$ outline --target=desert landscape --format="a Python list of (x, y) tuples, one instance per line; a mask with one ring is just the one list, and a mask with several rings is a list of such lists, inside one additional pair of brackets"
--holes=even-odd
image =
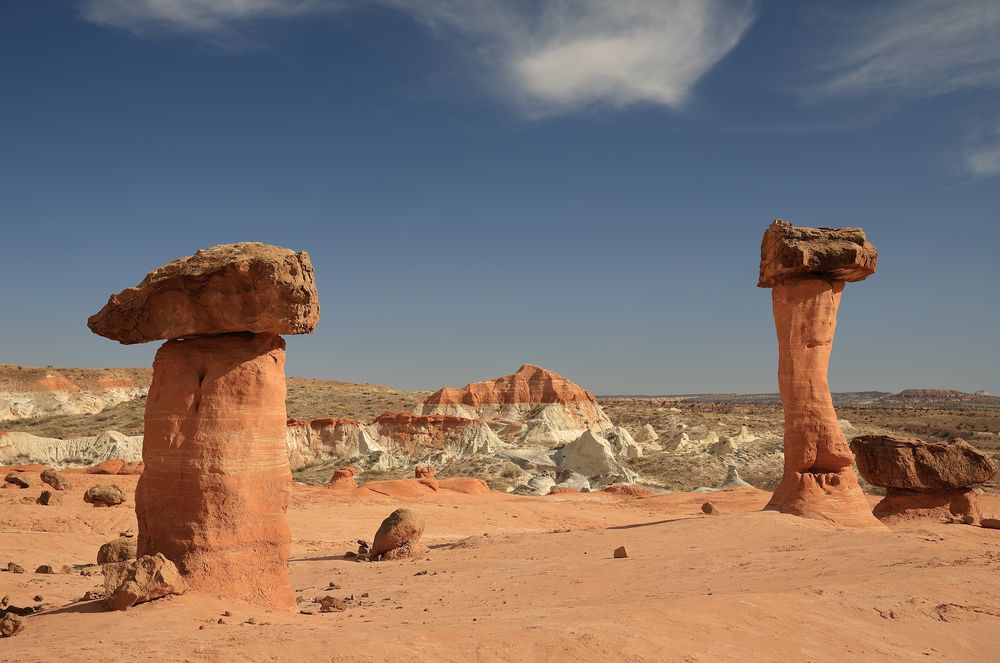
[(284, 377), (285, 334), (311, 334), (320, 316), (310, 256), (253, 242), (215, 246), (156, 269), (140, 284), (115, 295), (88, 323), (92, 331), (126, 344), (163, 340), (151, 370), (3, 367), (0, 515), (6, 565), (0, 577), (0, 633), (9, 660), (101, 660), (105, 651), (152, 660), (381, 660), (388, 657), (446, 660), (549, 660), (563, 657), (629, 660), (990, 660), (1000, 633), (997, 466), (997, 397), (933, 390), (837, 395), (838, 413), (825, 380), (844, 280), (862, 280), (876, 271), (877, 252), (860, 229), (810, 229), (775, 220), (761, 243), (761, 286), (774, 288), (781, 395), (598, 397), (560, 374), (528, 363), (506, 376), (428, 392)]
[(170, 663), (594, 662), (685, 663), (1000, 663), (1000, 222), (1000, 3), (995, 0), (202, 0), (34, 0), (0, 6), (0, 663), (143, 661)]

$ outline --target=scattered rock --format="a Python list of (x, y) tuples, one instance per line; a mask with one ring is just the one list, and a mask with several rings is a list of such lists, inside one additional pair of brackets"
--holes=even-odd
[(613, 553), (613, 557), (617, 559), (630, 557), (624, 545), (619, 547), (615, 549)]
[(103, 506), (108, 507), (122, 504), (125, 500), (125, 495), (123, 490), (117, 485), (109, 484), (107, 485), (99, 485), (93, 486), (86, 491), (83, 498), (86, 503), (92, 504), (96, 507)]
[(35, 573), (38, 574), (56, 574), (55, 568), (51, 565), (41, 565), (37, 567)]
[(4, 638), (8, 637), (12, 637), (24, 631), (27, 620), (23, 617), (7, 612), (0, 620), (0, 637)]
[(61, 494), (48, 490), (43, 490), (36, 500), (36, 503), (42, 505), (53, 505), (53, 506), (62, 504), (63, 500), (63, 496)]
[(705, 514), (710, 515), (721, 515), (722, 511), (717, 506), (710, 502), (706, 502), (702, 505), (701, 509)]
[(153, 600), (173, 594), (183, 594), (187, 589), (187, 584), (173, 563), (158, 552), (155, 556), (145, 555), (135, 560), (105, 565), (105, 590), (108, 595), (107, 602), (108, 607), (113, 610), (124, 610), (136, 604)]
[(326, 613), (335, 612), (341, 612), (347, 610), (349, 606), (347, 602), (329, 595), (318, 600), (320, 607), (320, 612)]
[(72, 485), (64, 475), (49, 467), (40, 474), (41, 481), (58, 491), (65, 491), (71, 489)]
[(81, 601), (90, 601), (95, 600), (102, 599), (106, 596), (103, 592), (96, 590), (90, 590), (85, 593), (81, 599)]
[(25, 569), (20, 565), (14, 562), (8, 562), (7, 569), (10, 573), (21, 574), (25, 573)]
[(6, 484), (12, 485), (22, 489), (26, 489), (32, 486), (31, 482), (27, 476), (18, 472), (11, 472), (6, 475), (4, 480)]
[(96, 464), (87, 469), (87, 474), (100, 475), (117, 475), (125, 465), (125, 461), (121, 459), (110, 459)]
[(996, 518), (982, 518), (980, 521), (980, 526), (984, 528), (995, 529), (1000, 529), (1000, 519)]
[[(394, 511), (383, 521), (374, 537), (370, 555), (373, 560), (386, 559), (396, 559), (419, 554), (427, 549), (418, 544), (424, 530), (424, 520), (415, 512), (409, 509), (402, 508)], [(400, 551), (390, 557), (386, 555), (395, 550)]]
[(137, 541), (133, 538), (123, 536), (101, 545), (97, 553), (97, 564), (103, 564), (126, 561), (137, 558)]

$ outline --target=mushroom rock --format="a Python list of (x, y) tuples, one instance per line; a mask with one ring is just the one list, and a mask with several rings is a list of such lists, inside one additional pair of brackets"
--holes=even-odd
[(146, 408), (143, 458), (146, 467), (136, 487), (139, 556), (160, 553), (176, 564), (192, 589), (277, 607), (295, 606), (286, 568), (290, 550), (290, 534), (285, 518), (291, 487), (291, 475), (285, 448), (285, 342), (280, 336), (269, 334), (246, 334), (168, 341), (157, 351)]
[(783, 477), (765, 509), (821, 520), (852, 527), (882, 527), (873, 514), (851, 468), (853, 457), (839, 425), (829, 389), (827, 376), (839, 304), (846, 281), (859, 281), (874, 273), (877, 267), (877, 251), (860, 228), (800, 228), (777, 219), (767, 229), (762, 240), (759, 287), (772, 288), (772, 301), (779, 348), (778, 376), (785, 421)]
[(948, 521), (954, 518), (972, 517), (973, 522), (981, 520), (975, 485), (986, 482), (996, 474), (998, 467), (995, 461), (961, 439), (948, 443), (929, 443), (918, 440), (877, 435), (866, 435), (851, 439), (850, 447), (856, 456), (859, 472), (869, 483), (886, 488), (886, 496), (874, 509), (874, 515), (884, 521), (925, 518)]
[(107, 305), (87, 322), (93, 332), (125, 344), (167, 340), (157, 351), (146, 405), (141, 474), (136, 487), (137, 545), (139, 557), (161, 555), (174, 564), (192, 589), (272, 607), (293, 608), (296, 603), (286, 574), (291, 539), (285, 516), (292, 484), (286, 444), (285, 344), (280, 334), (310, 334), (319, 320), (319, 306), (312, 266), (307, 254), (258, 243), (217, 245), (154, 270), (137, 286), (112, 295)]
[(357, 472), (356, 468), (352, 466), (349, 466), (336, 469), (326, 487), (336, 490), (352, 490), (357, 489), (358, 485), (354, 477)]
[(423, 533), (425, 525), (422, 517), (411, 509), (400, 508), (391, 513), (381, 524), (373, 539), (370, 555), (371, 560), (385, 560), (400, 559), (420, 555), (428, 549), (419, 542)]
[(305, 334), (313, 332), (319, 319), (319, 306), (313, 268), (308, 254), (259, 243), (222, 244), (200, 250), (193, 255), (175, 260), (150, 272), (140, 284), (111, 296), (104, 308), (88, 320), (88, 325), (93, 332), (124, 344), (232, 333)]
[(462, 388), (445, 387), (431, 395), (415, 409), (418, 414), (427, 415), (441, 414), (485, 421), (496, 431), (501, 439), (516, 442), (521, 445), (548, 445), (575, 440), (587, 429), (602, 431), (612, 427), (612, 423), (592, 394), (563, 376), (535, 365), (524, 364), (514, 374), (470, 384)]

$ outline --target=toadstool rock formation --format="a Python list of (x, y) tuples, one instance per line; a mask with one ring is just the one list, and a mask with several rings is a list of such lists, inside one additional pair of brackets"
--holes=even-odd
[(125, 344), (165, 339), (155, 356), (144, 421), (143, 470), (136, 487), (137, 541), (139, 557), (161, 554), (175, 564), (191, 589), (274, 607), (291, 608), (296, 604), (286, 573), (291, 538), (285, 519), (291, 484), (286, 438), (285, 342), (279, 334), (309, 334), (318, 322), (319, 306), (312, 266), (307, 254), (258, 243), (241, 243), (211, 247), (152, 271), (139, 285), (112, 296), (107, 305), (87, 322), (94, 332)]
[(869, 483), (886, 488), (886, 496), (874, 509), (874, 515), (884, 521), (918, 518), (946, 520), (971, 517), (974, 522), (982, 520), (974, 486), (987, 481), (998, 471), (998, 466), (992, 459), (960, 439), (947, 443), (929, 443), (918, 440), (876, 435), (866, 435), (852, 439), (850, 446), (856, 457), (859, 472)]
[(827, 375), (839, 304), (846, 281), (860, 281), (874, 273), (877, 267), (877, 251), (860, 228), (800, 228), (777, 219), (767, 229), (762, 240), (759, 287), (772, 288), (773, 309), (779, 348), (778, 376), (785, 421), (783, 477), (766, 508), (852, 527), (881, 527), (879, 521), (873, 516), (851, 467), (853, 457), (839, 425), (829, 390)]

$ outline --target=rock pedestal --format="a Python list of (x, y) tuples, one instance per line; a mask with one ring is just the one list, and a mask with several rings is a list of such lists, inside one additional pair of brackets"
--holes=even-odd
[(137, 484), (138, 556), (161, 553), (177, 565), (191, 589), (278, 607), (294, 607), (294, 599), (286, 571), (291, 536), (284, 518), (292, 485), (285, 445), (285, 342), (274, 334), (232, 334), (166, 342), (157, 353), (146, 407), (143, 457), (145, 469)]
[(860, 280), (875, 271), (877, 254), (860, 229), (822, 229), (796, 228), (783, 221), (775, 221), (765, 234), (762, 246), (760, 287), (772, 287), (773, 311), (779, 347), (778, 378), (785, 420), (783, 476), (766, 509), (853, 527), (881, 527), (874, 516), (851, 468), (852, 454), (838, 423), (829, 389), (827, 376), (839, 305), (845, 280)]
[(270, 607), (295, 608), (287, 573), (291, 537), (284, 519), (292, 485), (286, 446), (285, 342), (278, 334), (310, 334), (319, 319), (319, 302), (309, 255), (259, 243), (217, 245), (153, 270), (139, 285), (111, 296), (107, 305), (87, 322), (93, 332), (125, 344), (167, 340), (157, 353), (146, 406), (143, 451), (144, 469), (137, 484), (138, 556), (161, 556), (175, 565), (191, 589)]
[(975, 485), (988, 481), (998, 470), (997, 464), (989, 457), (960, 439), (949, 443), (929, 443), (918, 440), (876, 435), (866, 435), (851, 439), (851, 448), (856, 455), (859, 472), (869, 483), (886, 488), (886, 496), (873, 510), (874, 515), (884, 522), (914, 519), (928, 519), (948, 522), (957, 519), (973, 523), (981, 520)]

